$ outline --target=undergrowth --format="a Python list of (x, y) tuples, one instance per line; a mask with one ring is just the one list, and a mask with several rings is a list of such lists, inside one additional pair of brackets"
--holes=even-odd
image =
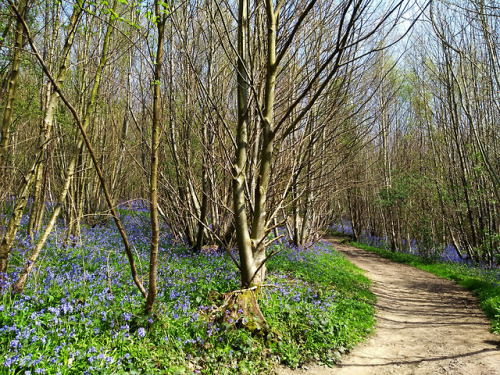
[[(279, 255), (269, 261), (269, 276), (259, 295), (259, 303), (270, 329), (263, 335), (237, 327), (243, 311), (228, 311), (216, 303), (218, 296), (239, 288), (239, 275), (228, 255), (222, 252), (192, 252), (163, 231), (160, 244), (159, 293), (154, 315), (143, 316), (144, 300), (132, 282), (128, 265), (115, 229), (109, 224), (85, 228), (81, 237), (68, 247), (63, 247), (64, 227), (60, 226), (49, 240), (23, 294), (12, 298), (8, 291), (31, 248), (30, 241), (21, 232), (12, 255), (4, 291), (0, 298), (0, 374), (181, 374), (200, 373), (205, 374), (272, 373), (278, 363), (294, 367), (314, 359), (328, 365), (336, 362), (340, 355), (366, 336), (372, 329), (374, 296), (368, 291), (369, 282), (360, 271), (327, 245), (319, 243), (306, 250), (284, 247)], [(121, 211), (135, 253), (139, 273), (147, 280), (149, 240), (148, 218), (145, 212)]]
[(359, 248), (370, 251), (397, 262), (407, 264), (434, 274), (441, 277), (452, 280), (463, 286), (474, 293), (478, 298), (480, 306), (487, 316), (491, 321), (492, 327), (491, 331), (500, 334), (500, 270), (494, 268), (490, 269), (480, 265), (473, 265), (461, 263), (448, 262), (426, 259), (415, 255), (404, 253), (395, 253), (388, 250), (370, 246), (363, 244), (352, 242), (351, 244)]

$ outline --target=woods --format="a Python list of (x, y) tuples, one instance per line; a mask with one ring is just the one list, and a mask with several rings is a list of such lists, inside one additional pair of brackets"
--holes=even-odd
[[(461, 4), (393, 2), (382, 6), (368, 1), (267, 3), (202, 1), (186, 3), (66, 2), (10, 1), (2, 6), (2, 202), (16, 198), (12, 216), (2, 219), (1, 272), (7, 272), (8, 257), (27, 203), (30, 198), (29, 231), (37, 246), (29, 262), (33, 265), (47, 238), (40, 231), (49, 234), (60, 211), (67, 225), (67, 243), (78, 236), (83, 224), (94, 225), (107, 217), (118, 203), (137, 201), (150, 202), (153, 232), (150, 261), (154, 275), (158, 220), (164, 222), (176, 238), (195, 248), (237, 246), (243, 287), (264, 281), (268, 245), (285, 233), (296, 246), (306, 244), (327, 226), (348, 221), (354, 237), (383, 240), (395, 251), (416, 248), (423, 253), (439, 253), (447, 244), (453, 244), (461, 256), (492, 265), (497, 261), (499, 241), (498, 198), (498, 68), (495, 6), (481, 1)], [(46, 201), (58, 202), (48, 225), (42, 223)], [(134, 268), (133, 254), (128, 250), (130, 265)]]
[(352, 223), (355, 237), (365, 236), (370, 241), (386, 240), (394, 251), (408, 250), (412, 245), (425, 255), (439, 254), (448, 244), (452, 244), (461, 257), (492, 265), (498, 263), (498, 140), (496, 86), (495, 72), (498, 68), (496, 61), (494, 25), (497, 19), (494, 6), (479, 2), (472, 2), (465, 8), (458, 4), (432, 2), (429, 8), (428, 22), (415, 29), (413, 47), (407, 58), (412, 60), (402, 70), (396, 62), (388, 61), (382, 62), (390, 73), (385, 76), (378, 90), (379, 102), (378, 139), (366, 149), (366, 160), (373, 160), (375, 168), (371, 171), (366, 169), (362, 175), (364, 183), (351, 189), (352, 193), (344, 197), (347, 217)]
[[(191, 313), (192, 333), (180, 332), (174, 323), (166, 342), (173, 343), (172, 333), (183, 336), (178, 348), (191, 356), (200, 348), (222, 350), (212, 341), (213, 327), (229, 331), (237, 325), (251, 331), (250, 338), (234, 335), (227, 347), (210, 358), (228, 358), (227, 348), (258, 338), (292, 365), (295, 345), (315, 345), (303, 338), (308, 329), (296, 326), (298, 334), (285, 339), (276, 327), (293, 326), (295, 318), (278, 314), (287, 303), (264, 289), (301, 280), (287, 292), (299, 296), (295, 302), (315, 317), (309, 324), (320, 332), (323, 319), (333, 341), (334, 335), (342, 335), (336, 350), (349, 342), (351, 333), (338, 327), (318, 309), (337, 314), (338, 306), (369, 316), (363, 281), (351, 301), (351, 284), (337, 297), (314, 267), (309, 248), (333, 280), (340, 271), (328, 268), (340, 261), (318, 241), (326, 232), (346, 232), (355, 241), (388, 249), (393, 253), (415, 253), (429, 260), (450, 257), (494, 270), (500, 263), (500, 92), (499, 7), (495, 1), (375, 0), (4, 0), (0, 5), (0, 290), (5, 306), (12, 308), (26, 296), (25, 289), (38, 290), (38, 276), (53, 280), (53, 266), (46, 262), (62, 259), (76, 262), (71, 269), (81, 267), (74, 290), (50, 291), (66, 301), (71, 294), (74, 306), (88, 306), (87, 272), (102, 280), (102, 295), (96, 304), (106, 312), (110, 301), (124, 293), (139, 320), (129, 327), (129, 309), (114, 317), (127, 339), (146, 327), (152, 336), (166, 309), (172, 314)], [(197, 264), (221, 263), (195, 290), (178, 292), (170, 279), (177, 277), (184, 286)], [(319, 353), (311, 349), (301, 360), (320, 355), (333, 363), (337, 355), (318, 337)], [(207, 325), (204, 340), (194, 340), (199, 315)], [(370, 331), (353, 323), (353, 343)], [(98, 330), (111, 330), (111, 341), (117, 337), (114, 326), (95, 326)], [(186, 258), (194, 263), (184, 267), (186, 274), (169, 268), (181, 267)], [(262, 303), (262, 295), (277, 304)], [(105, 240), (93, 232), (103, 231)]]
[[(2, 196), (16, 198), (14, 215), (5, 221), (2, 249), (2, 272), (6, 272), (8, 255), (29, 197), (33, 198), (29, 226), (33, 238), (41, 229), (46, 200), (60, 202), (53, 214), (54, 221), (61, 211), (67, 225), (67, 241), (79, 233), (82, 223), (100, 222), (116, 203), (142, 199), (151, 202), (152, 224), (157, 227), (156, 211), (176, 237), (199, 249), (212, 245), (228, 248), (238, 244), (243, 285), (262, 282), (265, 272), (267, 236), (273, 228), (286, 227), (297, 245), (304, 244), (333, 217), (333, 204), (314, 197), (327, 194), (339, 163), (328, 159), (327, 154), (334, 155), (335, 141), (349, 113), (346, 103), (358, 96), (350, 78), (356, 69), (361, 76), (368, 73), (362, 67), (376, 47), (375, 36), (378, 30), (388, 38), (400, 18), (411, 6), (400, 1), (382, 9), (363, 2), (345, 2), (337, 5), (311, 2), (302, 9), (302, 3), (235, 4), (222, 2), (129, 4), (125, 2), (101, 3), (10, 3), (4, 6), (4, 94), (5, 101), (2, 131)], [(42, 115), (36, 150), (29, 130)], [(389, 20), (395, 24), (387, 30), (381, 28)], [(321, 32), (310, 32), (321, 23)], [(17, 104), (19, 114), (11, 116)], [(5, 48), (14, 40), (13, 48)]]

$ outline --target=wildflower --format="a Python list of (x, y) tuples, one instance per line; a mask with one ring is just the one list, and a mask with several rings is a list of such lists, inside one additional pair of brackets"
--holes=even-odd
[(125, 321), (130, 321), (130, 320), (132, 316), (132, 314), (128, 313), (124, 313), (123, 312), (122, 317), (124, 320)]
[(140, 327), (137, 332), (138, 337), (142, 338), (143, 337), (146, 335), (146, 332), (144, 328), (142, 327)]
[(21, 346), (19, 340), (15, 339), (10, 342), (10, 346), (12, 349), (16, 349), (20, 347)]
[(12, 364), (14, 364), (18, 361), (19, 357), (19, 355), (15, 355), (17, 356), (7, 357), (5, 359), (3, 365), (8, 368), (10, 368)]

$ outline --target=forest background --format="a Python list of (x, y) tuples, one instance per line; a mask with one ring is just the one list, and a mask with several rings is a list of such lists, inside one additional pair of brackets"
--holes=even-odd
[[(297, 247), (312, 243), (324, 229), (334, 224), (349, 227), (355, 240), (363, 238), (372, 243), (384, 242), (393, 252), (414, 250), (429, 257), (440, 255), (450, 243), (458, 257), (493, 266), (498, 264), (500, 236), (499, 208), (500, 166), (498, 25), (499, 8), (495, 1), (441, 2), (377, 1), (228, 1), (206, 0), (181, 2), (143, 1), (57, 1), (5, 0), (0, 5), (0, 176), (1, 217), (0, 272), (8, 274), (10, 256), (27, 210), (31, 248), (13, 286), (14, 293), (21, 293), (58, 219), (65, 223), (64, 243), (75, 243), (84, 229), (114, 219), (121, 237), (133, 280), (146, 301), (145, 312), (151, 314), (156, 297), (160, 225), (177, 241), (199, 251), (211, 248), (225, 249), (237, 267), (243, 289), (264, 283), (267, 262), (274, 254), (272, 244), (286, 237)], [(150, 213), (149, 271), (147, 284), (137, 273), (137, 258), (117, 211), (117, 207), (146, 207)]]
[[(94, 224), (112, 215), (111, 206), (141, 199), (151, 207), (154, 234), (161, 219), (175, 237), (200, 250), (203, 246), (239, 247), (243, 285), (256, 281), (257, 268), (263, 274), (267, 234), (280, 227), (296, 245), (303, 245), (328, 225), (350, 221), (354, 238), (368, 236), (386, 239), (393, 251), (413, 247), (431, 254), (452, 243), (462, 256), (492, 265), (498, 256), (499, 230), (498, 60), (497, 9), (494, 2), (472, 1), (467, 4), (390, 2), (381, 4), (363, 1), (238, 3), (209, 1), (176, 3), (78, 2), (7, 1), (1, 7), (1, 81), (2, 117), (0, 158), (2, 203), (17, 198), (13, 216), (2, 218), (1, 272), (5, 272), (21, 214), (31, 196), (29, 233), (41, 232), (46, 200), (58, 205), (53, 218), (61, 214), (68, 226), (67, 240), (79, 234), (82, 223)], [(39, 237), (39, 252), (46, 236)]]

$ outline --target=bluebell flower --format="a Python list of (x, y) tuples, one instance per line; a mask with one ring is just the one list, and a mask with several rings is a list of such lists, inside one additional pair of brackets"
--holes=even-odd
[(130, 321), (130, 320), (132, 316), (132, 314), (128, 313), (123, 313), (122, 316), (123, 320), (126, 321)]
[(15, 339), (10, 342), (10, 348), (14, 349), (18, 349), (21, 346), (19, 340)]
[(18, 361), (19, 357), (19, 355), (17, 355), (10, 357), (6, 356), (3, 364), (5, 367), (9, 368)]
[(142, 338), (143, 337), (146, 335), (146, 332), (144, 328), (142, 327), (140, 327), (137, 332), (138, 337)]

